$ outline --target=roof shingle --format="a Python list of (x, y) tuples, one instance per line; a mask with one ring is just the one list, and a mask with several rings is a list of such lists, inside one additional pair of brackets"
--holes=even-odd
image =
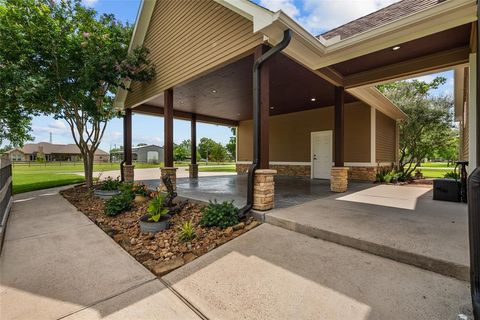
[(377, 27), (384, 25), (409, 15), (432, 7), (448, 0), (402, 0), (375, 12), (345, 24), (322, 34), (320, 36), (327, 40), (337, 36), (342, 40)]

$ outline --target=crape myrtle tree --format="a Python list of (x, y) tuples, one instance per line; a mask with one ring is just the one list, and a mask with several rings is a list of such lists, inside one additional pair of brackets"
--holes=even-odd
[(82, 155), (87, 187), (92, 185), (94, 153), (99, 146), (109, 120), (119, 115), (113, 106), (115, 94), (118, 88), (125, 88), (124, 82), (133, 81), (148, 81), (154, 76), (155, 70), (148, 58), (148, 50), (141, 45), (129, 52), (128, 46), (132, 33), (131, 25), (120, 23), (112, 14), (97, 15), (95, 10), (83, 7), (79, 0), (50, 1), (46, 0), (0, 0), (0, 52), (1, 56), (0, 69), (16, 70), (18, 74), (27, 76), (30, 87), (12, 89), (12, 86), (26, 86), (16, 78), (5, 84), (12, 90), (10, 102), (16, 103), (20, 111), (24, 108), (40, 111), (66, 121), (70, 128), (72, 136)]
[(439, 149), (448, 144), (452, 136), (450, 133), (454, 132), (453, 111), (453, 98), (449, 95), (443, 95), (439, 96), (431, 95), (431, 90), (436, 89), (447, 81), (444, 77), (438, 77), (429, 83), (417, 80), (409, 81), (401, 81), (379, 86), (379, 90), (384, 94), (402, 110), (407, 116), (407, 120), (400, 122), (400, 131), (399, 170), (405, 178), (412, 175), (423, 159), (433, 156)]

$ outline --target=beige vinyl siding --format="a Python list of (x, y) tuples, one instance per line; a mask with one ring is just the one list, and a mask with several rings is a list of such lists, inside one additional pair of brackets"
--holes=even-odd
[(150, 51), (150, 58), (155, 65), (157, 74), (155, 78), (149, 83), (133, 83), (131, 87), (133, 91), (128, 93), (126, 101), (126, 107), (134, 106), (161, 93), (165, 90), (181, 83), (199, 76), (209, 70), (222, 65), (252, 49), (263, 42), (262, 34), (253, 34), (253, 26), (251, 21), (218, 4), (212, 0), (158, 0), (155, 6), (145, 39), (144, 44)]
[[(329, 130), (333, 130), (334, 124), (334, 107), (326, 107), (311, 110), (275, 116), (270, 117), (270, 161), (285, 162), (311, 162), (311, 132)], [(370, 162), (370, 107), (362, 103), (354, 103), (345, 105), (345, 162)], [(252, 135), (253, 131), (252, 126), (252, 120), (240, 122), (238, 129), (238, 161), (252, 161), (252, 147), (253, 140)]]
[(396, 134), (396, 124), (395, 120), (389, 117), (382, 113), (377, 110), (376, 115), (376, 162), (394, 162), (396, 157), (395, 158)]
[(469, 73), (467, 68), (465, 68), (464, 87), (463, 98), (464, 104), (463, 102), (462, 114), (460, 124), (460, 150), (459, 155), (461, 160), (468, 160), (469, 158), (469, 114), (469, 110), (468, 106), (469, 104), (468, 100), (469, 94), (469, 88), (468, 75)]

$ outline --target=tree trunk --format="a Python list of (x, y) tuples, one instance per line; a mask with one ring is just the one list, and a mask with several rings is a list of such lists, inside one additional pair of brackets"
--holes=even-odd
[(84, 171), (85, 175), (86, 185), (89, 188), (93, 186), (93, 165), (94, 153), (90, 150), (88, 150), (84, 156)]

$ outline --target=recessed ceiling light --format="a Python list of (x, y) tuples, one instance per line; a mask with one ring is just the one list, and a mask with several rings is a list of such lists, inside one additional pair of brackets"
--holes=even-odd
[(211, 92), (213, 93), (217, 93), (217, 90), (213, 89)]
[(311, 98), (310, 101), (315, 102), (316, 100), (316, 98)]
[(400, 46), (396, 46), (391, 49), (394, 51), (401, 49), (400, 48)]

